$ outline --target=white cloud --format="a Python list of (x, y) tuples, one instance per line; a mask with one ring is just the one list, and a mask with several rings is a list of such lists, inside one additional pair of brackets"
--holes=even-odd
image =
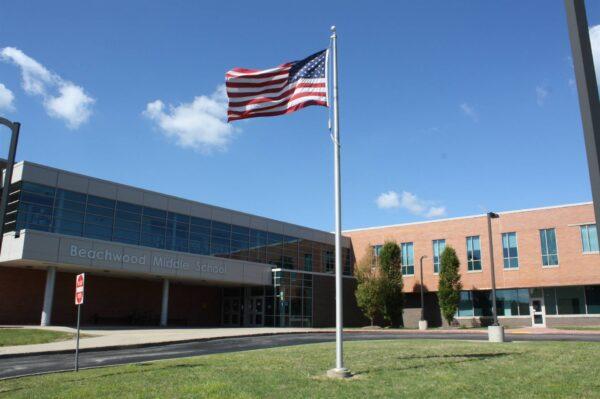
[(400, 205), (399, 195), (395, 191), (391, 191), (380, 194), (376, 200), (377, 206), (381, 209), (387, 209), (398, 208)]
[(14, 95), (11, 90), (7, 88), (4, 84), (0, 83), (0, 110), (3, 110), (10, 111), (14, 110), (13, 99), (14, 101)]
[(434, 201), (422, 200), (417, 195), (403, 190), (401, 194), (391, 190), (379, 195), (375, 201), (377, 205), (380, 209), (393, 209), (402, 208), (407, 210), (414, 215), (428, 217), (426, 218), (440, 217), (446, 215), (446, 207), (442, 206), (435, 206)]
[(466, 103), (462, 103), (461, 105), (460, 103), (460, 108), (463, 113), (470, 118), (475, 122), (478, 122), (479, 118), (478, 114), (475, 110), (474, 107)]
[(549, 94), (549, 90), (548, 88), (544, 86), (539, 85), (535, 88), (536, 96), (536, 101), (538, 105), (539, 106), (543, 106)]
[(162, 100), (156, 100), (147, 104), (143, 115), (153, 121), (167, 137), (174, 139), (177, 145), (184, 148), (191, 148), (204, 153), (209, 153), (214, 149), (225, 150), (230, 142), (235, 132), (233, 126), (227, 123), (227, 100), (225, 86), (221, 85), (209, 96), (203, 95), (195, 97), (191, 103), (183, 103), (176, 106), (169, 105), (167, 110)]
[(592, 53), (594, 61), (597, 80), (600, 80), (600, 25), (597, 25), (590, 28), (589, 30)]
[(75, 129), (88, 120), (92, 113), (91, 108), (95, 100), (86, 94), (83, 88), (69, 81), (50, 71), (41, 64), (18, 49), (13, 47), (5, 47), (0, 52), (0, 59), (6, 62), (10, 62), (21, 68), (22, 80), (22, 87), (27, 94), (41, 97), (47, 113), (52, 117), (62, 119), (70, 129)]

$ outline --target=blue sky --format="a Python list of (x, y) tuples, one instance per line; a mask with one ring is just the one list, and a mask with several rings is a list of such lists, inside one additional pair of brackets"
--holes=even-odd
[[(124, 1), (81, 2), (4, 2), (0, 27), (0, 114), (23, 123), (18, 158), (170, 194), (326, 230), (333, 230), (332, 148), (326, 125), (327, 109), (312, 106), (289, 116), (244, 120), (229, 126), (220, 121), (224, 106), (218, 88), (231, 67), (266, 68), (310, 55), (328, 45), (329, 25), (338, 25), (339, 47), (343, 191), (343, 225), (345, 229), (395, 223), (592, 200), (562, 1), (467, 1), (329, 2), (300, 9), (295, 3), (261, 2), (247, 8), (247, 2)], [(589, 3), (590, 26), (600, 24), (600, 5)], [(0, 143), (6, 152), (8, 134), (3, 134)]]

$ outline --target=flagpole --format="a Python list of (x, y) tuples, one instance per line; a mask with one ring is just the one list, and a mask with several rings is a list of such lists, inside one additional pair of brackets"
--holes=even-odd
[(329, 377), (342, 378), (346, 378), (350, 376), (349, 371), (344, 367), (343, 356), (343, 307), (342, 292), (343, 286), (342, 272), (341, 229), (341, 189), (340, 156), (339, 120), (338, 99), (337, 51), (337, 37), (335, 25), (331, 27), (332, 76), (333, 118), (334, 169), (335, 201), (335, 270), (336, 304), (336, 367), (328, 371)]

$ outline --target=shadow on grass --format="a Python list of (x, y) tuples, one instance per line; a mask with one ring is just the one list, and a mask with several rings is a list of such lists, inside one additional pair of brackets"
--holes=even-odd
[(449, 359), (440, 361), (428, 362), (421, 364), (405, 366), (405, 367), (389, 367), (384, 366), (378, 367), (372, 367), (367, 370), (355, 372), (355, 375), (366, 375), (383, 370), (388, 371), (392, 370), (397, 371), (402, 371), (418, 369), (422, 369), (448, 365), (488, 360), (489, 359), (511, 356), (519, 356), (523, 353), (486, 353), (464, 354), (447, 354), (439, 355), (437, 354), (421, 356), (402, 356), (397, 358), (397, 360), (408, 360), (431, 359)]

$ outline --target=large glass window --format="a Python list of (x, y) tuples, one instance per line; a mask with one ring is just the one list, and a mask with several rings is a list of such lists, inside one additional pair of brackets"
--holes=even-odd
[(402, 275), (414, 275), (414, 249), (412, 241), (411, 243), (401, 243), (401, 251)]
[[(555, 288), (543, 288), (544, 305), (546, 314), (551, 315), (556, 315), (557, 313), (556, 293)], [(539, 289), (534, 289), (532, 295), (534, 297), (539, 295)]]
[(457, 314), (460, 317), (469, 317), (474, 315), (473, 302), (472, 298), (471, 291), (461, 291), (460, 294), (459, 304)]
[(551, 228), (549, 229), (544, 229), (540, 230), (540, 235), (542, 258), (542, 266), (554, 266), (558, 265), (558, 255), (555, 228)]
[(564, 314), (585, 314), (585, 306), (584, 287), (580, 286), (576, 287), (556, 287), (556, 297), (558, 312), (559, 315)]
[[(283, 235), (176, 213), (86, 194), (28, 182), (18, 182), (10, 186), (9, 197), (10, 201), (7, 214), (6, 231), (30, 229), (118, 242), (155, 248), (238, 259), (271, 264), (282, 267), (321, 272), (326, 271), (333, 272), (335, 263), (334, 246)], [(350, 249), (343, 247), (342, 258), (344, 273), (351, 274), (352, 256)]]
[(597, 231), (595, 223), (588, 225), (584, 225), (580, 227), (582, 244), (583, 253), (599, 252), (599, 248)]
[(434, 273), (437, 274), (439, 273), (440, 269), (441, 254), (442, 254), (445, 248), (445, 239), (440, 239), (438, 240), (433, 240), (433, 259)]
[(595, 286), (585, 286), (585, 292), (587, 307), (587, 314), (600, 314), (600, 284)]
[(502, 236), (504, 268), (507, 269), (519, 268), (518, 256), (517, 235), (513, 232), (508, 233), (503, 233)]
[(481, 252), (480, 241), (480, 236), (471, 236), (466, 238), (467, 250), (467, 265), (468, 271), (477, 271), (482, 270)]
[(323, 252), (324, 272), (327, 273), (334, 273), (335, 269), (335, 255), (334, 250), (330, 247), (332, 246), (327, 246), (328, 249), (324, 250)]
[(529, 315), (529, 289), (506, 289), (504, 290), (497, 290), (496, 294), (497, 312), (499, 316), (508, 316)]

